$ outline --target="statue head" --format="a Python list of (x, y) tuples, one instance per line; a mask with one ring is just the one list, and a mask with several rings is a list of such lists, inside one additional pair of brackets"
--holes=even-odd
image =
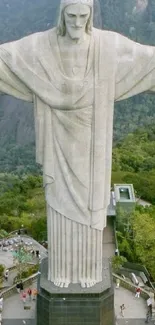
[(71, 38), (74, 39), (79, 39), (81, 34), (84, 32), (88, 34), (90, 34), (92, 30), (93, 22), (93, 0), (61, 0), (59, 17), (58, 22), (57, 29), (58, 35), (65, 36), (67, 32)]

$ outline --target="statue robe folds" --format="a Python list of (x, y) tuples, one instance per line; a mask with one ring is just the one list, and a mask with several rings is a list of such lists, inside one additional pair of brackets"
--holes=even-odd
[[(56, 29), (34, 34), (17, 41), (0, 45), (0, 91), (21, 99), (34, 102), (35, 127), (36, 135), (36, 161), (43, 166), (44, 182), (48, 216), (48, 229), (54, 229), (49, 231), (49, 238), (53, 233), (53, 238), (49, 245), (49, 251), (54, 247), (59, 246), (55, 235), (56, 231), (60, 235), (63, 229), (70, 229), (70, 233), (75, 234), (76, 244), (71, 236), (64, 235), (61, 245), (66, 241), (66, 250), (70, 251), (70, 246), (75, 246), (70, 255), (70, 261), (63, 261), (68, 265), (72, 264), (71, 257), (77, 250), (81, 251), (83, 261), (89, 254), (88, 263), (92, 271), (86, 275), (83, 265), (83, 273), (76, 275), (73, 282), (78, 282), (78, 278), (85, 277), (92, 277), (101, 280), (102, 268), (102, 231), (106, 225), (106, 213), (109, 202), (110, 190), (113, 122), (113, 115), (114, 101), (121, 100), (148, 90), (155, 91), (155, 48), (136, 43), (117, 33), (93, 29), (92, 33), (86, 72), (83, 80), (68, 78), (63, 70), (57, 39)], [(59, 272), (53, 270), (53, 263), (49, 272), (57, 274), (55, 278), (67, 276), (59, 273), (63, 267), (60, 263), (63, 259), (63, 253), (60, 254), (60, 246), (57, 250), (54, 248), (53, 254), (55, 261), (59, 255), (56, 268)], [(82, 262), (77, 259), (74, 269)], [(74, 271), (68, 270), (69, 278)], [(86, 252), (89, 242), (92, 247)], [(97, 276), (94, 269), (99, 268)], [(79, 241), (82, 248), (77, 247)], [(94, 240), (99, 243), (93, 245)], [(97, 250), (100, 256), (96, 255)], [(50, 279), (55, 280), (51, 275)], [(83, 234), (81, 238), (79, 232)]]

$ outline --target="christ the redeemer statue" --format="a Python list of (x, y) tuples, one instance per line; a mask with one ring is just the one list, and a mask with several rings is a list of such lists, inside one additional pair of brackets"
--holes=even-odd
[(151, 46), (146, 46), (136, 43), (125, 37), (116, 33), (93, 28), (93, 0), (61, 0), (59, 20), (56, 27), (48, 31), (37, 33), (13, 42), (0, 45), (0, 91), (24, 100), (34, 103), (35, 128), (36, 136), (36, 161), (42, 165), (47, 209), (48, 231), (48, 280), (54, 282), (56, 286), (66, 287), (71, 283), (80, 283), (82, 287), (90, 287), (102, 280), (102, 238), (103, 230), (106, 225), (107, 208), (109, 204), (111, 175), (111, 166), (114, 101), (118, 101), (148, 90), (155, 91), (155, 48)]

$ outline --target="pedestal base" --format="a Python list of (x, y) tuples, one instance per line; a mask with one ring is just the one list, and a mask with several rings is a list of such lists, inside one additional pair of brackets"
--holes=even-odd
[(72, 284), (67, 288), (61, 288), (57, 287), (52, 283), (47, 280), (47, 259), (43, 261), (41, 267), (41, 273), (39, 281), (38, 286), (39, 291), (37, 301), (37, 325), (106, 325), (114, 325), (114, 296), (113, 287), (110, 274), (109, 264), (108, 259), (104, 260), (103, 271), (103, 281), (97, 284), (93, 287), (88, 289), (82, 289), (80, 285), (76, 284)]

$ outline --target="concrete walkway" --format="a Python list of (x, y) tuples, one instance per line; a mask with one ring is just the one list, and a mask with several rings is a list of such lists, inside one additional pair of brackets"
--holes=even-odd
[[(133, 293), (121, 287), (119, 289), (115, 289), (115, 312), (117, 321), (116, 325), (141, 325), (145, 324), (146, 310), (146, 301), (140, 297), (139, 299), (135, 297)], [(35, 318), (35, 301), (29, 302), (28, 298), (26, 304), (27, 305), (31, 307), (32, 308), (28, 310), (24, 310), (24, 306), (20, 296), (19, 294), (15, 294), (15, 295), (11, 297), (6, 299), (4, 302), (3, 318), (4, 320), (15, 319), (31, 319)], [(120, 315), (120, 305), (124, 303), (125, 307), (124, 318)], [(36, 287), (37, 283), (34, 283), (32, 287)]]
[[(11, 250), (12, 246), (8, 246), (8, 251), (5, 251), (0, 248), (0, 264), (2, 264), (7, 268), (12, 267), (14, 263), (13, 262), (13, 254)], [(25, 241), (29, 241), (33, 243), (32, 244), (31, 249), (33, 246), (34, 251), (36, 250), (40, 250), (39, 251), (42, 259), (43, 258), (47, 256), (47, 251), (45, 248), (32, 238), (27, 236), (21, 236), (20, 239)], [(12, 284), (17, 273), (16, 269), (9, 272), (8, 282), (4, 278), (3, 286), (5, 287), (14, 285)], [(38, 259), (35, 257), (33, 257), (31, 262), (35, 263), (34, 264), (38, 263)], [(19, 239), (19, 236), (18, 237)]]
[[(145, 323), (147, 308), (146, 301), (142, 298), (135, 298), (135, 295), (131, 292), (121, 287), (119, 289), (115, 289), (115, 309), (116, 321), (117, 319), (116, 325), (144, 325)], [(121, 316), (120, 311), (120, 307), (124, 302), (125, 308), (124, 313), (124, 317)], [(150, 324), (154, 324), (152, 323), (150, 322)]]
[(0, 264), (2, 264), (6, 266), (6, 268), (8, 268), (12, 266), (13, 264), (13, 256), (11, 251), (2, 251), (1, 247), (0, 249)]
[(24, 318), (26, 319), (3, 319), (3, 325), (36, 325), (36, 323), (34, 319), (28, 319)]
[[(27, 297), (25, 305), (23, 302), (20, 294), (17, 293), (10, 297), (6, 299), (5, 298), (4, 305), (2, 315), (3, 319), (26, 319), (34, 319), (35, 317), (35, 313), (36, 301), (29, 301), (29, 298)], [(35, 288), (37, 287), (37, 283), (35, 281), (31, 287), (31, 288)], [(30, 309), (24, 309), (24, 306), (30, 307)]]
[(15, 278), (17, 274), (17, 270), (13, 270), (9, 272), (9, 276), (7, 282), (4, 278), (3, 285), (4, 286), (8, 287), (7, 286), (9, 287), (13, 285), (14, 284), (13, 281), (14, 283), (14, 278)]
[(109, 218), (111, 217), (107, 218), (107, 226), (104, 230), (103, 233), (103, 257), (108, 258), (112, 257), (113, 255), (114, 257), (115, 251), (115, 245), (114, 236), (113, 223), (111, 219)]
[[(122, 319), (116, 320), (116, 324), (114, 325), (146, 325), (145, 319), (124, 319), (126, 318)], [(154, 325), (155, 324), (154, 321), (151, 321), (147, 324), (152, 325)]]
[[(116, 325), (145, 325), (146, 309), (146, 301), (140, 297), (138, 300), (133, 293), (121, 287), (119, 289), (115, 289), (115, 307), (116, 321)], [(19, 294), (15, 294), (14, 296), (8, 298), (4, 301), (3, 318), (3, 325), (17, 325), (24, 324), (29, 325), (34, 324), (35, 313), (35, 309), (36, 305), (35, 301), (29, 302), (28, 300), (25, 304), (31, 308), (25, 311), (23, 303)], [(114, 241), (114, 236), (112, 224), (111, 220), (108, 220), (107, 228), (104, 231), (103, 239), (104, 249), (104, 256), (109, 258), (114, 255), (115, 248)], [(120, 305), (124, 303), (125, 304), (124, 319), (120, 314)], [(38, 283), (34, 283), (32, 287), (36, 287)], [(150, 325), (155, 323), (151, 322), (150, 321)], [(45, 254), (45, 251), (42, 253)]]

